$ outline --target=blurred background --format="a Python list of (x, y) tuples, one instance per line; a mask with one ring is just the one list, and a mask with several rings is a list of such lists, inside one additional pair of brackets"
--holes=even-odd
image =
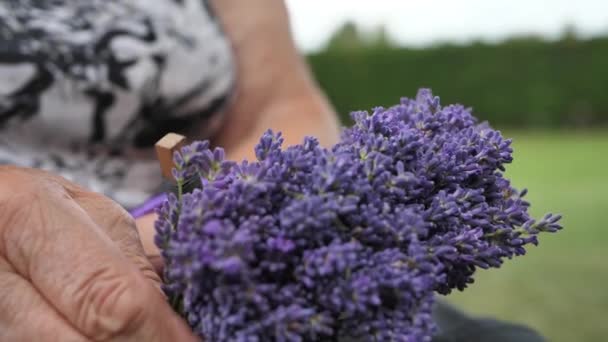
[(528, 187), (533, 214), (538, 217), (547, 212), (563, 213), (565, 230), (555, 235), (543, 236), (539, 247), (529, 249), (528, 256), (508, 262), (501, 270), (480, 271), (474, 284), (463, 293), (456, 292), (446, 298), (472, 314), (492, 316), (526, 324), (537, 329), (551, 341), (606, 341), (608, 334), (608, 231), (603, 216), (608, 210), (608, 0), (536, 0), (485, 1), (481, 0), (439, 1), (344, 0), (318, 1), (288, 0), (293, 32), (299, 48), (305, 54), (318, 81), (340, 114), (344, 123), (349, 124), (349, 111), (396, 104), (402, 96), (413, 97), (419, 87), (430, 87), (444, 104), (459, 103), (472, 107), (477, 118), (487, 121), (514, 140), (515, 160), (507, 169), (507, 174), (518, 188)]

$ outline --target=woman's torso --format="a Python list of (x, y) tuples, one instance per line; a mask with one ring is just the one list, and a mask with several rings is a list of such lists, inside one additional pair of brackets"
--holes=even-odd
[(183, 131), (194, 128), (198, 138), (208, 137), (219, 126), (221, 119), (217, 114), (229, 98), (236, 77), (230, 47), (206, 1), (200, 0), (29, 0), (11, 0), (0, 3), (0, 163), (40, 168), (55, 172), (92, 190), (106, 194), (127, 207), (138, 205), (158, 189), (160, 178), (159, 166), (150, 153), (152, 145), (168, 131)]

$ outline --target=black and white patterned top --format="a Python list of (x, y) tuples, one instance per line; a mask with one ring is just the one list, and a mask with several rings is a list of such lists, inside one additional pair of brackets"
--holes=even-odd
[(148, 153), (155, 142), (167, 132), (196, 128), (197, 137), (204, 138), (215, 131), (222, 120), (216, 113), (229, 100), (235, 77), (235, 68), (231, 48), (206, 0), (2, 0), (0, 4), (0, 163), (42, 168), (59, 174), (92, 190), (106, 194), (129, 208), (143, 202), (158, 189), (160, 178), (159, 164)]

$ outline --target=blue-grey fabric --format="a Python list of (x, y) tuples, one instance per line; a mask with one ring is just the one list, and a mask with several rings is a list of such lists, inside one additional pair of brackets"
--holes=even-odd
[[(439, 330), (433, 338), (431, 342), (547, 342), (542, 336), (531, 328), (518, 324), (486, 318), (479, 318), (471, 316), (444, 301), (439, 300), (435, 305), (433, 312), (433, 316), (438, 326)], [(339, 342), (367, 342), (370, 340), (363, 338), (348, 338), (339, 340)]]
[(443, 301), (439, 301), (434, 310), (434, 317), (439, 327), (439, 331), (432, 341), (435, 342), (545, 342), (545, 339), (538, 333), (532, 329), (523, 325), (486, 318), (473, 317), (468, 315)]

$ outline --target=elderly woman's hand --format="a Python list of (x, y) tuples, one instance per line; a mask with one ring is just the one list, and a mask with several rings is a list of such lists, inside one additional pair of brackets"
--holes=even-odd
[(125, 210), (107, 198), (85, 190), (62, 178), (41, 171), (0, 165), (0, 341), (195, 341), (188, 328), (167, 304), (159, 288), (160, 280), (144, 255), (134, 222)]

